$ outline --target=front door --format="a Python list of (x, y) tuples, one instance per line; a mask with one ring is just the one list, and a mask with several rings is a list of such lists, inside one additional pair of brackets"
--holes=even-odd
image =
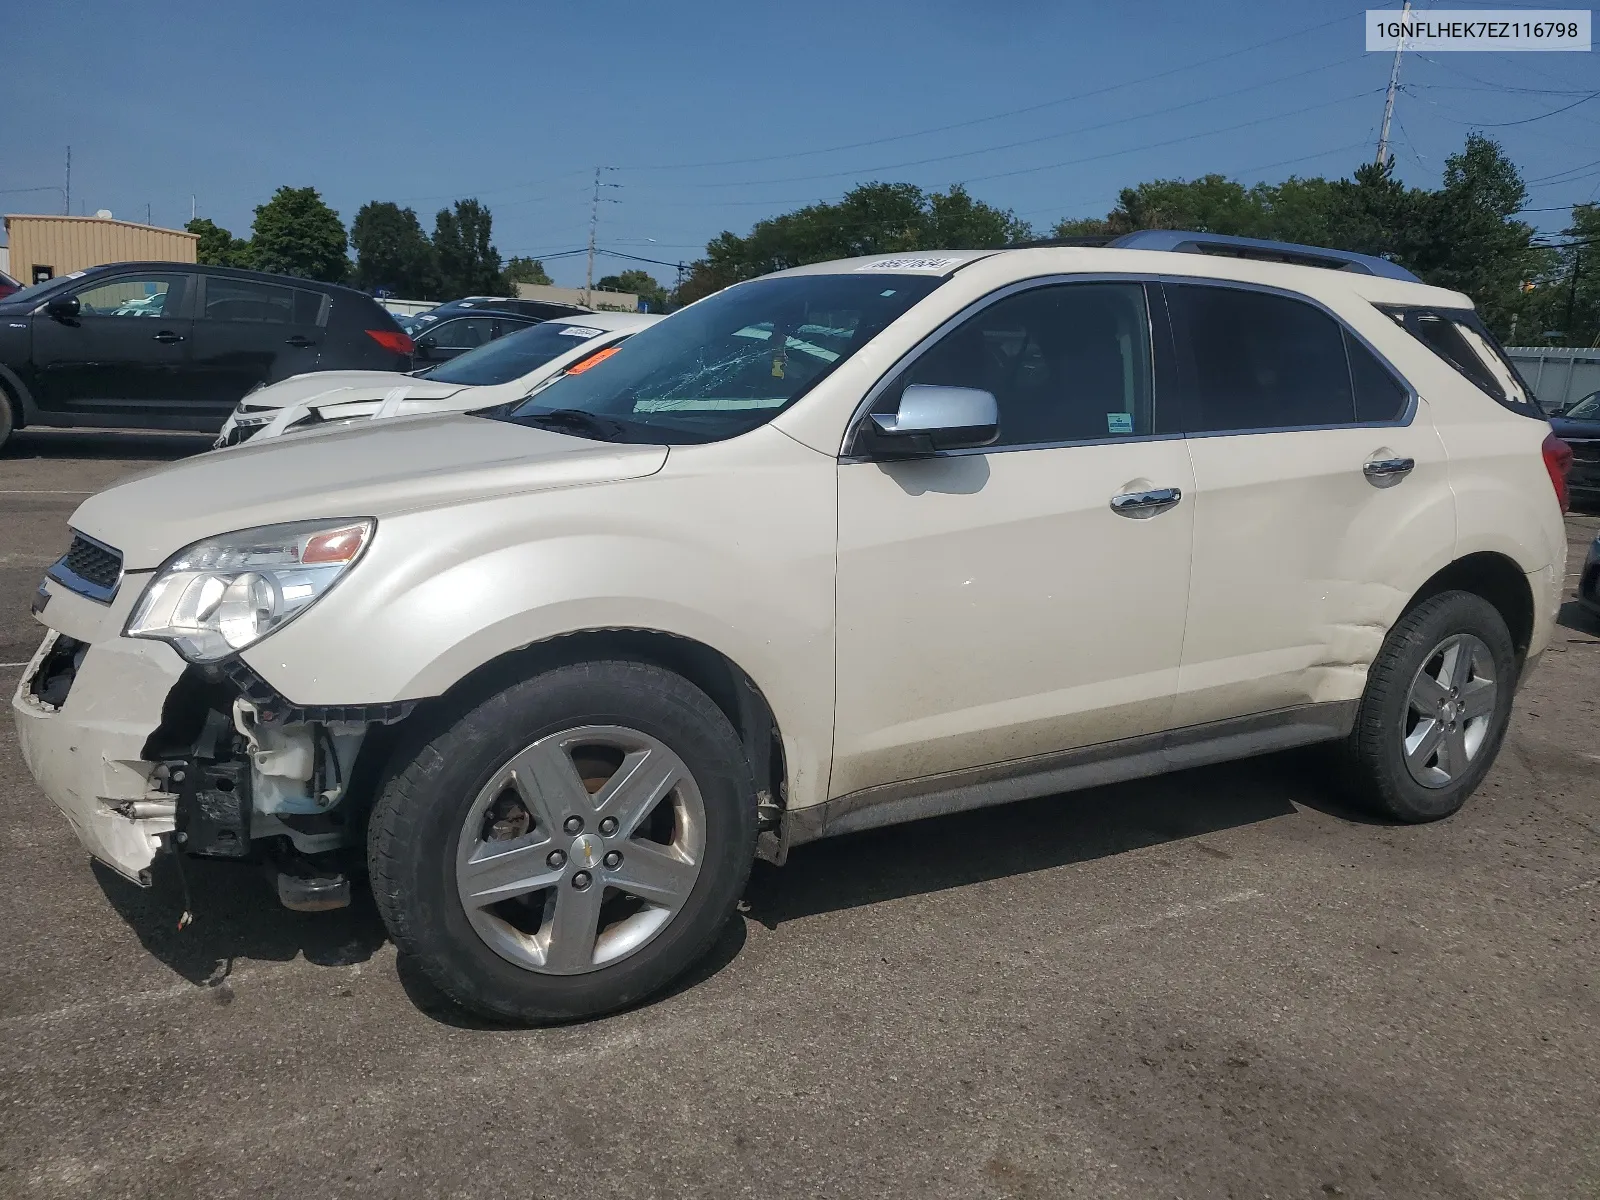
[(101, 279), (75, 293), (81, 309), (76, 317), (54, 317), (42, 312), (33, 317), (33, 355), (37, 400), (42, 410), (109, 422), (116, 418), (181, 412), (195, 385), (189, 369), (193, 321), (189, 317), (189, 293), (194, 277), (180, 273), (144, 273)]
[(1146, 288), (1136, 281), (1037, 285), (996, 300), (934, 341), (874, 400), (874, 411), (893, 411), (905, 386), (915, 383), (978, 387), (996, 394), (1000, 415), (1000, 437), (994, 446), (907, 461), (843, 461), (839, 468), (838, 604), (836, 742), (831, 795), (1165, 730), (1175, 695), (1187, 596), (1191, 537), (1190, 468), (1183, 440), (1159, 435)]
[(1317, 305), (1281, 294), (1239, 286), (1166, 284), (1185, 381), (1184, 421), (1195, 475), (1193, 576), (1175, 725), (1184, 725), (1357, 698), (1394, 613), (1406, 598), (1395, 583), (1414, 578), (1426, 555), (1454, 544), (1454, 507), (1444, 450), (1425, 407), (1361, 338)]

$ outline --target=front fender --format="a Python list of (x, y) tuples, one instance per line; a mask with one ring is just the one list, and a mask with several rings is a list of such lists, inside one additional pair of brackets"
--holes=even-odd
[(834, 645), (835, 463), (773, 431), (758, 431), (727, 444), (674, 448), (663, 471), (646, 478), (488, 500), (385, 518), (362, 561), (310, 611), (240, 657), (294, 704), (378, 704), (438, 696), (480, 666), (519, 648), (568, 633), (610, 628), (648, 629), (694, 640), (721, 652), (755, 682), (774, 710), (790, 759), (791, 804), (803, 804), (812, 789), (823, 799), (832, 736)]

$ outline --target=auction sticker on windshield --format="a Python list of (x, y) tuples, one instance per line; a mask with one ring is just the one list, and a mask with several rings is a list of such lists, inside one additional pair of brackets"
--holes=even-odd
[(599, 335), (604, 331), (598, 328), (579, 326), (564, 326), (559, 331), (560, 336), (578, 337), (588, 339)]
[(942, 272), (961, 263), (963, 259), (948, 257), (899, 257), (878, 260), (854, 268), (858, 272), (874, 272), (878, 271), (904, 273), (909, 272)]

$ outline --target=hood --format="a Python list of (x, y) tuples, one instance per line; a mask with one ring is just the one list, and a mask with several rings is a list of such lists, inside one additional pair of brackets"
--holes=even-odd
[(406, 387), (409, 395), (432, 399), (448, 397), (461, 390), (462, 385), (429, 381), (398, 372), (352, 371), (316, 372), (295, 376), (246, 395), (241, 403), (251, 409), (282, 408), (294, 403), (316, 399), (320, 402), (335, 403), (347, 400), (379, 400), (393, 388)]
[(85, 501), (69, 521), (72, 527), (122, 551), (126, 570), (153, 569), (180, 548), (203, 538), (240, 529), (305, 519), (369, 516), (379, 518), (399, 512), (546, 489), (644, 477), (657, 471), (666, 463), (667, 447), (600, 442), (483, 418), (450, 415), (365, 422), (307, 437), (290, 437), (205, 453), (123, 482)]
[(1600, 439), (1600, 420), (1571, 419), (1559, 416), (1553, 416), (1549, 420), (1553, 433), (1565, 440), (1581, 440)]

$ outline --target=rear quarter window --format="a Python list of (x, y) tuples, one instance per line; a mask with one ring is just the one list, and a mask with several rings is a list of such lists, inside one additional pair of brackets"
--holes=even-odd
[(1533, 401), (1516, 370), (1474, 311), (1407, 306), (1382, 306), (1385, 312), (1431, 351), (1484, 393), (1510, 411), (1543, 420), (1544, 415)]

